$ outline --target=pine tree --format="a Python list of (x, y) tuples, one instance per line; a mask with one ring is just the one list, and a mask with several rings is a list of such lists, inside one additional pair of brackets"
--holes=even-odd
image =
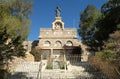
[(87, 45), (90, 46), (93, 50), (97, 49), (95, 48), (97, 45), (97, 44), (94, 37), (93, 36), (96, 30), (95, 25), (97, 20), (100, 16), (101, 15), (100, 11), (96, 9), (96, 7), (92, 5), (88, 5), (85, 9), (84, 12), (81, 13), (80, 18), (80, 22), (79, 26), (80, 28), (78, 30), (79, 34), (82, 38), (82, 42)]

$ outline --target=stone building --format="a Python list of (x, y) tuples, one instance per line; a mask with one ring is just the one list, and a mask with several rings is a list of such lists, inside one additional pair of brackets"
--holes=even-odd
[(43, 56), (42, 54), (42, 59), (46, 59), (50, 61), (48, 61), (50, 65), (52, 62), (54, 66), (54, 64), (59, 64), (61, 64), (59, 65), (66, 63), (67, 61), (67, 56), (71, 55), (72, 54), (79, 54), (79, 55), (81, 54), (80, 43), (78, 41), (77, 32), (76, 28), (65, 28), (64, 22), (62, 21), (62, 17), (60, 15), (60, 11), (58, 11), (59, 9), (57, 6), (56, 11), (56, 15), (55, 19), (52, 24), (52, 28), (40, 28), (40, 33), (38, 47), (42, 50)]
[(79, 46), (79, 43), (77, 38), (76, 29), (74, 28), (64, 28), (64, 22), (62, 22), (62, 18), (60, 17), (55, 17), (55, 19), (53, 23), (52, 24), (52, 28), (41, 28), (40, 31), (39, 42), (38, 46), (42, 49), (48, 50), (52, 53), (54, 53), (54, 51), (59, 50), (58, 52), (60, 52), (60, 50), (64, 49), (65, 46), (73, 47), (74, 46)]
[(52, 23), (52, 27), (50, 28), (40, 28), (40, 31), (39, 40), (35, 41), (25, 41), (24, 44), (23, 44), (28, 51), (31, 51), (31, 48), (37, 47), (38, 48), (42, 51), (42, 57), (41, 55), (42, 60), (47, 60), (48, 63), (46, 64), (52, 64), (54, 65), (55, 63), (55, 67), (57, 68), (59, 67), (56, 67), (57, 64), (61, 65), (62, 64), (63, 66), (65, 62), (66, 64), (68, 60), (69, 62), (70, 56), (78, 55), (77, 56), (79, 55), (80, 62), (82, 56), (81, 56), (83, 51), (81, 49), (81, 44), (82, 46), (81, 42), (78, 41), (77, 32), (76, 28), (65, 28), (64, 22), (62, 21), (62, 17), (60, 15), (60, 10), (57, 6), (56, 11), (56, 15), (54, 21)]

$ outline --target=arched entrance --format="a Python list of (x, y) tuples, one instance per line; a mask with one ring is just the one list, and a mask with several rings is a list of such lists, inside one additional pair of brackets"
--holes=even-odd
[(60, 62), (58, 61), (54, 61), (53, 64), (53, 68), (56, 69), (60, 69)]

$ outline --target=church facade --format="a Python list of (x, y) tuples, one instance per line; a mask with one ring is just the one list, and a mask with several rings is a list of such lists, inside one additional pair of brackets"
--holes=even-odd
[(36, 47), (39, 48), (42, 52), (42, 54), (41, 59), (43, 60), (47, 60), (47, 61), (49, 65), (54, 63), (56, 65), (54, 66), (55, 68), (57, 64), (64, 65), (65, 62), (66, 64), (69, 59), (69, 56), (74, 55), (79, 55), (80, 62), (81, 60), (81, 56), (82, 52), (81, 48), (81, 44), (78, 40), (77, 33), (77, 29), (75, 28), (65, 28), (64, 22), (62, 21), (62, 17), (60, 15), (60, 10), (57, 6), (56, 11), (56, 15), (54, 21), (52, 23), (52, 27), (50, 28), (40, 28), (39, 40), (35, 41), (25, 41), (23, 44), (26, 49), (27, 47), (28, 52), (29, 51), (33, 50), (31, 49)]
[[(62, 17), (60, 15), (60, 9), (58, 6), (56, 9), (56, 15), (55, 19), (52, 24), (52, 28), (40, 28), (40, 33), (38, 47), (40, 47), (43, 51), (43, 53), (46, 53), (47, 51), (47, 55), (49, 52), (49, 56), (50, 54), (53, 58), (56, 57), (62, 53), (68, 54), (73, 53), (75, 52), (73, 52), (73, 48), (75, 50), (75, 47), (81, 48), (80, 47), (79, 45), (81, 44), (78, 42), (77, 32), (76, 28), (65, 28), (64, 22), (62, 21)], [(78, 53), (80, 53), (80, 49), (76, 49), (77, 50), (79, 51), (74, 53), (76, 53), (80, 54)]]

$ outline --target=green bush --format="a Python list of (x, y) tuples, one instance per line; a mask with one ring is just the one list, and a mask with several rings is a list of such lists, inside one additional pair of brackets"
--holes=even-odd
[[(65, 66), (63, 64), (62, 66), (61, 64), (60, 69), (65, 69)], [(67, 65), (66, 64), (66, 69), (67, 69)]]
[(46, 68), (47, 69), (53, 69), (53, 65), (49, 64), (51, 65), (47, 65)]
[(106, 43), (105, 47), (106, 45), (106, 48), (111, 49), (109, 48), (114, 48), (115, 46), (116, 45), (112, 42), (108, 42), (110, 43)]
[(60, 69), (65, 69), (65, 67), (66, 66), (62, 65), (61, 64)]
[(98, 56), (103, 60), (105, 60), (109, 62), (112, 62), (116, 60), (116, 52), (112, 50), (104, 50), (102, 51), (97, 53), (97, 57)]

